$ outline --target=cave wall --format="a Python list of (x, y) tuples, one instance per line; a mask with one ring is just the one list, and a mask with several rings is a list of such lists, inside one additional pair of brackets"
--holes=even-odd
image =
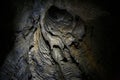
[[(44, 0), (29, 1), (25, 0), (19, 1), (13, 1), (11, 0), (9, 5), (10, 9), (7, 11), (11, 13), (10, 14), (6, 13), (8, 16), (5, 15), (7, 19), (3, 20), (4, 21), (6, 25), (2, 29), (1, 35), (4, 36), (0, 42), (2, 43), (4, 40), (4, 46), (1, 46), (1, 49), (5, 48), (6, 49), (2, 51), (0, 55), (1, 61), (1, 66), (0, 79), (3, 80), (7, 80), (11, 79), (16, 80), (16, 79), (23, 80), (30, 80), (34, 79), (37, 80), (41, 79), (46, 80), (53, 80), (55, 79), (60, 80), (69, 79), (71, 75), (64, 76), (67, 74), (67, 70), (66, 73), (63, 67), (64, 67), (68, 68), (68, 72), (73, 72), (72, 76), (78, 76), (70, 79), (73, 80), (105, 80), (112, 79), (111, 74), (112, 76), (112, 63), (111, 58), (112, 60), (113, 46), (113, 35), (109, 34), (112, 33), (112, 14), (106, 6), (102, 4), (102, 1), (98, 2), (94, 0), (86, 0), (88, 1), (76, 0), (72, 1), (66, 0), (54, 0), (56, 1), (51, 0), (47, 0), (43, 1)], [(68, 12), (74, 16), (79, 16), (80, 20), (81, 21), (77, 23), (84, 24), (85, 31), (84, 35), (80, 41), (76, 43), (73, 43), (74, 45), (70, 47), (71, 52), (70, 56), (72, 56), (72, 62), (68, 62), (62, 63), (55, 59), (50, 52), (51, 52), (50, 47), (48, 44), (43, 37), (45, 33), (43, 34), (41, 25), (42, 26), (44, 22), (45, 24), (44, 16), (45, 17), (47, 12), (52, 5), (53, 5), (60, 9), (64, 9)], [(59, 51), (56, 46), (53, 50)], [(79, 29), (77, 34), (79, 34)], [(43, 53), (48, 53), (50, 54), (45, 54)], [(80, 48), (78, 45), (79, 42)], [(78, 46), (78, 49), (75, 47)], [(68, 31), (70, 30), (66, 30), (66, 32)], [(3, 33), (7, 32), (7, 34)], [(60, 43), (61, 47), (62, 43)], [(5, 11), (6, 9), (3, 8)], [(64, 66), (60, 65), (63, 64)], [(40, 47), (43, 46), (45, 47)], [(59, 70), (62, 69), (64, 70)], [(4, 10), (3, 13), (4, 14)]]

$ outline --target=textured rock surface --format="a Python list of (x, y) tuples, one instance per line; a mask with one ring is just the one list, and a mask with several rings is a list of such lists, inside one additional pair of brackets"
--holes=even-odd
[[(34, 2), (25, 0), (23, 3), (18, 2), (14, 2), (15, 7), (19, 8), (18, 9), (14, 23), (15, 27), (15, 43), (13, 48), (10, 52), (3, 65), (1, 68), (0, 75), (0, 80), (98, 80), (104, 77), (103, 73), (103, 66), (99, 63), (97, 63), (97, 59), (95, 59), (95, 55), (98, 55), (99, 53), (94, 54), (95, 52), (93, 51), (100, 51), (98, 50), (92, 50), (97, 48), (91, 46), (95, 44), (91, 43), (96, 40), (91, 40), (92, 30), (91, 24), (93, 23), (95, 19), (99, 18), (99, 16), (108, 14), (107, 12), (103, 11), (96, 6), (88, 2), (80, 1), (76, 0), (71, 1), (65, 0), (35, 0)], [(87, 31), (84, 31), (86, 27)], [(23, 4), (23, 6), (20, 5)], [(92, 47), (93, 49), (90, 48)]]

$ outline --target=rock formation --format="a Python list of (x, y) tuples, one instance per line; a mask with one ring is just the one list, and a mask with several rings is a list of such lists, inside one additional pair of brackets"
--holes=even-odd
[[(94, 60), (94, 56), (92, 56), (92, 52), (89, 48), (90, 44), (89, 43), (90, 39), (88, 34), (86, 33), (91, 29), (88, 29), (87, 25), (89, 24), (89, 20), (92, 20), (102, 14), (106, 14), (108, 13), (100, 10), (101, 9), (97, 9), (92, 5), (84, 4), (84, 2), (76, 0), (71, 1), (65, 0), (36, 0), (32, 2), (32, 0), (29, 1), (25, 0), (27, 1), (23, 2), (23, 6), (17, 4), (20, 2), (14, 2), (15, 4), (14, 5), (18, 7), (18, 10), (14, 21), (15, 31), (15, 41), (13, 49), (10, 52), (1, 68), (0, 75), (0, 80), (99, 80), (101, 76), (101, 72), (100, 72), (102, 69), (100, 65)], [(89, 6), (90, 9), (84, 7)], [(86, 13), (93, 9), (90, 13)], [(85, 31), (87, 27), (88, 31)], [(86, 12), (85, 14), (84, 12), (85, 10)], [(78, 4), (76, 3), (79, 2)]]

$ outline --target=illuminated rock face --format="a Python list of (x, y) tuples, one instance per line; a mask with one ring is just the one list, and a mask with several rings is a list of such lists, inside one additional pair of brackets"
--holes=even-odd
[[(95, 17), (95, 15), (99, 15), (100, 14), (96, 14), (91, 18), (87, 18), (85, 14), (85, 17), (84, 14), (78, 14), (82, 11), (82, 7), (80, 12), (79, 9), (73, 5), (69, 4), (73, 2), (63, 1), (65, 2), (63, 2), (59, 0), (55, 2), (51, 0), (47, 1), (41, 0), (42, 1), (37, 1), (33, 4), (34, 3), (27, 3), (22, 11), (16, 15), (15, 24), (15, 43), (14, 47), (11, 51), (1, 69), (0, 74), (0, 80), (92, 80), (90, 79), (95, 80), (90, 76), (97, 76), (89, 73), (91, 73), (95, 71), (100, 71), (97, 69), (102, 67), (100, 66), (98, 67), (91, 53), (90, 48), (88, 51), (89, 44), (89, 40), (86, 34), (87, 34), (85, 30), (85, 21), (86, 21)], [(85, 42), (88, 41), (88, 43)], [(85, 41), (84, 39), (85, 36)]]
[[(77, 17), (78, 19), (77, 21), (76, 16), (75, 14), (74, 16), (68, 12), (64, 9), (60, 9), (54, 6), (50, 6), (47, 11), (43, 14), (41, 14), (41, 17), (44, 17), (34, 21), (35, 23), (31, 25), (28, 25), (30, 24), (23, 22), (27, 25), (24, 27), (23, 28), (22, 33), (18, 33), (18, 37), (16, 40), (17, 41), (19, 42), (16, 42), (14, 50), (11, 53), (8, 58), (9, 61), (6, 61), (6, 63), (4, 66), (6, 67), (4, 71), (5, 71), (6, 79), (14, 79), (27, 80), (31, 79), (40, 80), (64, 80), (80, 80), (82, 79), (81, 74), (81, 72), (78, 65), (75, 63), (77, 63), (73, 56), (71, 56), (71, 51), (70, 46), (75, 45), (74, 42), (80, 43), (79, 42), (79, 40), (82, 39), (83, 34), (85, 33), (84, 30), (84, 26), (81, 20), (79, 18), (81, 17)], [(10, 72), (6, 69), (6, 68), (10, 69)], [(7, 73), (10, 73), (10, 74), (7, 75)], [(11, 67), (8, 66), (12, 65), (11, 66)], [(12, 73), (12, 77), (11, 75)]]

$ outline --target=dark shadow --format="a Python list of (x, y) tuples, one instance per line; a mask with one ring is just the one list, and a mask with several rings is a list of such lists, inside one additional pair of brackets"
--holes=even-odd
[(0, 16), (1, 19), (0, 24), (0, 68), (4, 62), (5, 59), (11, 50), (14, 44), (14, 28), (13, 23), (14, 15), (14, 11), (15, 11), (12, 4), (10, 0), (4, 1), (6, 0), (2, 0), (1, 2), (0, 9), (1, 7), (0, 11), (1, 10), (0, 14), (1, 18)]

